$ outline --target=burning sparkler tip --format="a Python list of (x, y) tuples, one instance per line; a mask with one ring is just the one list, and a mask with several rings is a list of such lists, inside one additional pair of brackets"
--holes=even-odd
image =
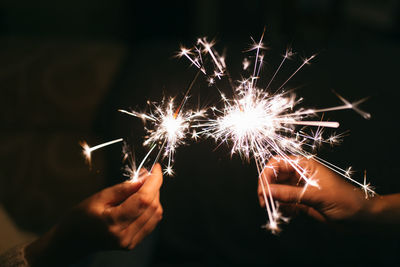
[(171, 166), (167, 166), (167, 168), (165, 168), (164, 173), (165, 174), (167, 174), (169, 176), (173, 176), (174, 174), (173, 168)]
[(83, 150), (82, 151), (83, 154), (87, 163), (90, 165), (91, 165), (91, 152), (92, 152), (90, 147), (85, 141), (81, 141), (83, 142), (80, 142), (80, 146), (81, 146)]

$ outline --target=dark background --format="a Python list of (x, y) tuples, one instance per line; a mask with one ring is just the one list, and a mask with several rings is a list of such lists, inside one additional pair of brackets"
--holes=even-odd
[[(226, 48), (227, 62), (233, 76), (239, 80), (242, 52), (251, 43), (250, 36), (258, 38), (266, 25), (265, 42), (270, 49), (266, 52), (265, 77), (270, 77), (289, 43), (300, 57), (318, 53), (318, 57), (288, 84), (292, 87), (299, 87), (297, 94), (305, 98), (304, 106), (322, 107), (340, 104), (332, 89), (351, 100), (371, 96), (362, 108), (373, 115), (368, 122), (351, 110), (325, 114), (330, 119), (340, 121), (342, 131), (351, 130), (340, 147), (320, 149), (321, 156), (342, 167), (352, 166), (358, 171), (354, 176), (361, 180), (364, 168), (379, 194), (400, 192), (398, 153), (399, 149), (397, 124), (399, 91), (398, 78), (400, 5), (397, 0), (365, 1), (304, 0), (300, 1), (131, 1), (126, 0), (84, 1), (2, 1), (0, 5), (0, 94), (1, 140), (0, 201), (21, 229), (43, 233), (70, 207), (97, 190), (121, 180), (121, 147), (115, 146), (95, 153), (93, 170), (89, 170), (81, 157), (78, 142), (84, 140), (94, 144), (121, 137), (129, 138), (134, 145), (137, 157), (143, 158), (145, 151), (141, 146), (144, 134), (141, 122), (117, 113), (118, 108), (144, 109), (146, 100), (160, 101), (163, 96), (181, 96), (195, 72), (186, 61), (173, 58), (180, 44), (191, 46), (199, 36), (216, 37), (218, 50)], [(175, 167), (176, 175), (172, 178), (166, 177), (162, 192), (164, 219), (157, 231), (136, 253), (103, 253), (88, 258), (81, 264), (89, 266), (130, 266), (134, 263), (156, 265), (181, 264), (193, 266), (212, 265), (287, 265), (291, 264), (349, 266), (376, 264), (387, 265), (398, 262), (399, 243), (395, 237), (375, 235), (368, 232), (361, 234), (339, 232), (302, 217), (294, 219), (279, 236), (273, 236), (259, 227), (265, 222), (265, 212), (258, 206), (256, 192), (257, 181), (255, 167), (235, 157), (229, 161), (229, 148), (223, 147), (215, 150), (212, 141), (202, 141), (178, 149)], [(217, 92), (199, 79), (192, 91), (191, 105), (208, 104), (218, 99)], [(302, 62), (298, 59), (289, 62), (277, 80), (277, 86)]]

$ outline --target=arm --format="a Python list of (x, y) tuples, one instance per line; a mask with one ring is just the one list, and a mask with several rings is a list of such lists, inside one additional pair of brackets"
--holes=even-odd
[(391, 226), (399, 232), (400, 216), (400, 194), (389, 194), (391, 195), (378, 196), (374, 198), (372, 202), (369, 220), (372, 223), (379, 225), (379, 224)]

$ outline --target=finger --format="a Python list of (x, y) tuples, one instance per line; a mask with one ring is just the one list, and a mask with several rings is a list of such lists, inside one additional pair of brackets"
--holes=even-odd
[(140, 181), (132, 182), (128, 181), (109, 187), (105, 189), (99, 194), (100, 198), (104, 201), (106, 205), (113, 206), (118, 205), (121, 203), (133, 194), (137, 192), (142, 186), (143, 185), (143, 181), (139, 180)]
[(257, 190), (260, 207), (265, 207), (266, 203), (265, 199), (267, 198), (269, 194), (268, 195), (269, 186), (270, 186), (267, 181), (259, 179), (258, 186)]
[(326, 218), (319, 212), (312, 207), (302, 204), (298, 204), (300, 203), (293, 204), (281, 203), (279, 207), (280, 211), (286, 216), (297, 216), (301, 214), (311, 217), (321, 222), (326, 222)]
[(117, 227), (121, 233), (123, 237), (123, 242), (125, 245), (125, 247), (129, 245), (136, 234), (141, 231), (141, 230), (153, 216), (157, 213), (161, 211), (162, 213), (162, 207), (158, 199), (156, 200), (155, 200), (152, 206), (147, 209), (144, 213), (137, 218), (131, 223), (124, 222), (120, 223), (119, 228)]
[(297, 163), (296, 159), (285, 159), (281, 157), (273, 157), (268, 163), (264, 169), (260, 177), (264, 182), (264, 184), (268, 183), (281, 183), (286, 182), (297, 183), (299, 176), (295, 168), (298, 163)]
[(144, 168), (141, 168), (139, 171), (139, 173), (138, 177), (141, 178), (144, 176), (147, 176), (148, 175), (148, 171)]
[[(140, 217), (144, 213), (149, 210), (150, 210), (160, 204), (159, 199), (159, 189), (162, 183), (162, 179), (161, 170), (158, 164), (158, 168), (154, 168), (156, 172), (161, 172), (157, 174), (153, 170), (153, 174), (147, 177), (141, 189), (131, 196), (118, 206), (111, 209), (109, 213), (112, 220), (115, 224), (122, 224), (124, 228), (133, 222)], [(142, 188), (149, 185), (153, 186), (146, 188), (150, 191), (142, 191)]]
[[(120, 248), (127, 248), (130, 246), (132, 238), (138, 233), (154, 215), (158, 210), (162, 209), (159, 199), (159, 194), (151, 205), (138, 217), (132, 220), (131, 215), (128, 211), (124, 214), (120, 214), (116, 219), (112, 212), (113, 211), (108, 211), (107, 219), (109, 219), (111, 223), (109, 226), (109, 230), (116, 239)], [(121, 217), (125, 215), (125, 218)]]
[(319, 204), (315, 197), (316, 193), (316, 189), (309, 187), (300, 187), (288, 185), (272, 184), (270, 186), (270, 191), (273, 198), (278, 201), (285, 203), (300, 203), (308, 205), (314, 207)]
[(257, 191), (260, 205), (261, 207), (265, 207), (265, 199), (268, 194), (270, 185), (277, 183), (283, 183), (285, 182), (291, 184), (298, 184), (299, 176), (296, 171), (294, 167), (293, 168), (294, 163), (290, 164), (288, 160), (293, 161), (297, 160), (294, 158), (284, 159), (281, 157), (272, 157), (264, 169), (262, 173), (259, 178), (258, 187)]
[(131, 245), (130, 245), (129, 249), (132, 249), (139, 243), (149, 234), (153, 231), (162, 218), (162, 215), (163, 211), (161, 206), (146, 223), (140, 230), (140, 231), (136, 233), (133, 237), (131, 241)]
[(145, 181), (143, 185), (138, 192), (139, 193), (147, 194), (151, 195), (155, 195), (159, 189), (161, 187), (163, 178), (160, 164), (157, 163), (153, 168), (152, 172), (145, 178)]
[(151, 204), (145, 209), (141, 213), (137, 212), (135, 215), (131, 210), (127, 210), (126, 209), (125, 214), (120, 214), (119, 222), (120, 221), (122, 222), (120, 223), (125, 223), (127, 225), (124, 227), (131, 229), (130, 231), (137, 231), (152, 217), (154, 212), (161, 206), (159, 196), (159, 192)]
[(162, 176), (161, 167), (159, 164), (156, 164), (153, 169), (152, 173), (144, 179), (144, 183), (140, 189), (133, 195), (131, 196), (118, 206), (118, 209), (115, 209), (116, 214), (120, 213), (122, 217), (127, 213), (129, 213), (133, 216), (132, 218), (138, 217), (153, 201), (158, 194), (163, 180)]

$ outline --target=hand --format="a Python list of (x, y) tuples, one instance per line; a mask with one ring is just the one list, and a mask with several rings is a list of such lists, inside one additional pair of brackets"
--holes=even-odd
[[(285, 160), (277, 158), (270, 161), (262, 174), (264, 185), (266, 186), (265, 178), (270, 184), (271, 195), (274, 199), (282, 203), (283, 209), (290, 213), (294, 213), (303, 212), (316, 219), (323, 222), (332, 221), (353, 221), (366, 220), (373, 212), (373, 200), (366, 199), (363, 192), (343, 179), (332, 171), (312, 159), (300, 158), (292, 158), (289, 160), (296, 160), (299, 166), (307, 172), (306, 176), (317, 183), (319, 187), (308, 185), (305, 189), (305, 184), (301, 178), (299, 173), (288, 163)], [(259, 183), (258, 190), (259, 200), (261, 206), (265, 206), (262, 189)]]
[(105, 189), (83, 201), (77, 206), (58, 224), (42, 237), (28, 246), (25, 251), (28, 262), (33, 266), (51, 265), (58, 266), (62, 263), (66, 265), (92, 252), (108, 249), (132, 249), (147, 235), (153, 230), (161, 219), (163, 210), (159, 200), (159, 192), (162, 182), (161, 168), (158, 163), (151, 174), (146, 172), (137, 182), (125, 182)]

